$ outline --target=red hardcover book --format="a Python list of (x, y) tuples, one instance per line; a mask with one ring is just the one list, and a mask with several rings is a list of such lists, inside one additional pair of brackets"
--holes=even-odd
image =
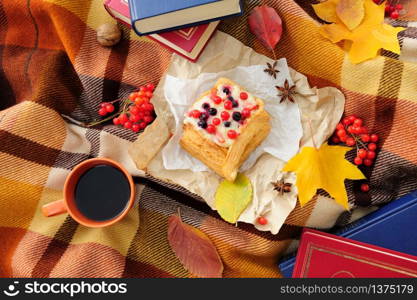
[(350, 277), (357, 278), (382, 278), (405, 277), (417, 277), (417, 257), (364, 243), (309, 229), (305, 229), (301, 238), (301, 242), (298, 250), (294, 272), (292, 277), (299, 278), (346, 278)]
[[(155, 34), (148, 35), (147, 37), (159, 43), (174, 52), (194, 62), (196, 61), (204, 49), (207, 43), (215, 31), (220, 21), (213, 22), (193, 27), (185, 28), (178, 30)], [(119, 21), (131, 27), (130, 20), (130, 13), (129, 11), (128, 0), (105, 0), (104, 5), (109, 14)]]

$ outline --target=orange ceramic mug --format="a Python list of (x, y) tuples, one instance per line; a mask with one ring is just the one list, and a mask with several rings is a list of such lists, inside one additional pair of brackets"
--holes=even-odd
[[(133, 205), (135, 197), (135, 187), (132, 176), (128, 172), (122, 165), (112, 160), (105, 158), (94, 158), (85, 161), (76, 166), (70, 173), (65, 181), (63, 193), (63, 199), (44, 205), (42, 208), (43, 216), (50, 217), (62, 214), (68, 212), (74, 220), (83, 225), (90, 227), (103, 227), (111, 225), (122, 219), (128, 212)], [(75, 199), (75, 190), (80, 177), (94, 166), (105, 165), (113, 167), (122, 172), (129, 184), (130, 190), (130, 197), (123, 211), (116, 216), (108, 220), (101, 221), (93, 220), (83, 215), (78, 208)]]

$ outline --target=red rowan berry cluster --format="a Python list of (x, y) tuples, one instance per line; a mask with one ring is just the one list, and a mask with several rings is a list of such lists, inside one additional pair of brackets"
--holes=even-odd
[[(152, 123), (155, 117), (153, 104), (149, 101), (152, 98), (155, 87), (152, 83), (147, 85), (141, 86), (138, 91), (131, 93), (127, 99), (121, 100), (117, 100), (110, 102), (104, 102), (100, 104), (100, 107), (98, 112), (100, 116), (105, 116), (115, 111), (114, 103), (120, 102), (120, 109), (117, 113), (106, 119), (107, 120), (112, 119), (114, 125), (119, 125), (138, 133), (141, 130), (145, 129), (148, 124)], [(99, 122), (106, 121), (103, 120)]]
[(392, 2), (387, 2), (385, 9), (386, 16), (388, 16), (392, 19), (394, 19), (394, 20), (399, 18), (403, 9), (403, 5), (401, 4), (393, 4), (394, 1), (390, 1)]
[[(391, 0), (386, 2), (385, 13), (386, 17), (390, 17), (390, 18), (395, 20), (399, 18), (403, 13), (404, 8), (402, 4), (398, 3), (400, 1), (396, 0)], [(385, 0), (373, 0), (376, 4), (380, 5), (384, 3), (385, 3)]]
[[(364, 124), (363, 120), (355, 115), (351, 115), (343, 118), (341, 122), (337, 126), (334, 134), (331, 139), (333, 143), (340, 144), (338, 143), (343, 143), (348, 146), (356, 146), (356, 156), (354, 159), (354, 163), (359, 166), (360, 165), (371, 166), (374, 162), (376, 155), (377, 143), (379, 139), (379, 135), (369, 132), (368, 128)], [(369, 184), (362, 184), (361, 190), (365, 192), (369, 191)]]

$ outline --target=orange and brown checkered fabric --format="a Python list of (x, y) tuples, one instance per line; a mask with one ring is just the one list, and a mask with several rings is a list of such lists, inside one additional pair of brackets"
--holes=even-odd
[(112, 125), (86, 129), (64, 121), (63, 114), (84, 123), (98, 118), (96, 108), (100, 102), (126, 96), (139, 85), (150, 82), (157, 83), (168, 66), (171, 54), (164, 48), (123, 28), (124, 39), (116, 47), (102, 48), (96, 41), (96, 28), (106, 22), (114, 22), (103, 9), (102, 0), (2, 0), (0, 4), (0, 264), (0, 277), (185, 277), (189, 276), (171, 251), (166, 238), (167, 218), (180, 207), (183, 220), (206, 232), (215, 244), (225, 265), (224, 277), (280, 277), (277, 260), (290, 247), (294, 247), (303, 227), (329, 228), (335, 225), (342, 225), (366, 212), (366, 208), (393, 200), (417, 188), (417, 50), (417, 31), (410, 22), (408, 30), (399, 35), (404, 50), (399, 57), (389, 53), (359, 65), (350, 64), (340, 47), (325, 40), (318, 35), (319, 22), (312, 13), (309, 0), (251, 0), (245, 2), (245, 16), (224, 21), (219, 28), (262, 54), (270, 55), (247, 29), (246, 17), (251, 8), (262, 3), (273, 6), (284, 19), (285, 33), (277, 48), (278, 56), (287, 58), (289, 66), (307, 75), (311, 84), (319, 87), (333, 86), (342, 90), (347, 97), (346, 112), (358, 114), (365, 119), (370, 128), (381, 136), (380, 149), (375, 165), (366, 171), (371, 183), (371, 193), (364, 194), (352, 183), (348, 183), (349, 199), (357, 210), (343, 212), (330, 201), (316, 199), (301, 209), (298, 205), (277, 236), (261, 232), (246, 224), (231, 225), (221, 220), (216, 212), (181, 189), (153, 179), (136, 177), (138, 189), (136, 206), (121, 223), (102, 229), (92, 229), (80, 226), (66, 215), (50, 218), (41, 216), (40, 207), (61, 197), (64, 180), (73, 166), (90, 157), (105, 156), (125, 162), (126, 149), (137, 135)]

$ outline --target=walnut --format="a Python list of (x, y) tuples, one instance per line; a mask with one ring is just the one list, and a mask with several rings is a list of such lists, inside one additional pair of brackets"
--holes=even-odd
[(102, 46), (106, 46), (109, 47), (115, 45), (120, 41), (121, 37), (121, 31), (117, 24), (107, 23), (106, 23), (102, 25), (97, 29), (97, 40)]

